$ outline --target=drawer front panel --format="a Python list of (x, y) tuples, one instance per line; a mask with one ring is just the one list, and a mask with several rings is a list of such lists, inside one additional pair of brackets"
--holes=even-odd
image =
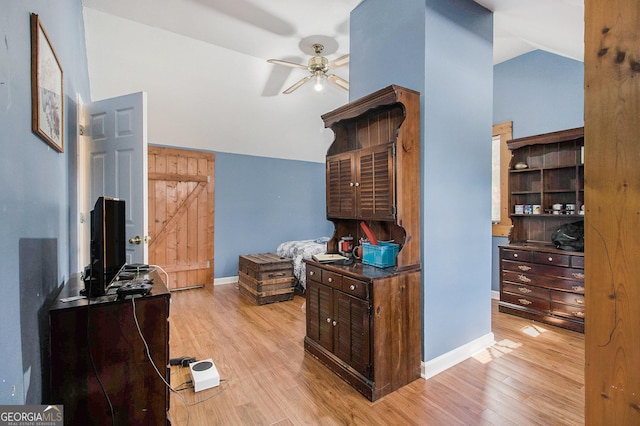
[(584, 306), (578, 306), (562, 304), (562, 303), (551, 302), (551, 310), (553, 314), (561, 316), (568, 317), (575, 319), (584, 320), (585, 316), (585, 311)]
[(584, 294), (584, 283), (581, 281), (576, 281), (560, 278), (528, 273), (521, 273), (509, 271), (503, 271), (502, 274), (503, 281), (506, 281), (518, 284), (524, 284), (528, 285), (568, 291), (577, 293)]
[(501, 249), (501, 258), (507, 260), (515, 260), (523, 262), (530, 262), (532, 258), (531, 252), (527, 250), (507, 249)]
[(306, 276), (307, 280), (313, 280), (317, 282), (321, 282), (322, 276), (322, 270), (319, 268), (315, 266), (310, 264), (306, 264)]
[(555, 302), (567, 304), (579, 306), (584, 306), (585, 302), (584, 294), (566, 293), (568, 292), (555, 291), (551, 290), (551, 298), (552, 302)]
[(566, 267), (570, 266), (571, 256), (562, 254), (541, 252), (533, 252), (533, 262), (543, 264), (562, 266)]
[(522, 294), (503, 293), (503, 301), (530, 309), (541, 311), (548, 312), (550, 308), (550, 304), (548, 299), (541, 299), (533, 297), (521, 295)]
[(342, 289), (342, 280), (343, 276), (337, 273), (330, 271), (322, 270), (322, 283), (337, 289)]
[(512, 294), (543, 299), (549, 299), (549, 290), (544, 288), (537, 287), (524, 284), (518, 284), (506, 282), (503, 285), (503, 292), (513, 293)]
[(362, 299), (368, 299), (368, 284), (365, 282), (353, 279), (347, 276), (343, 277), (342, 288), (343, 291), (349, 294)]
[(584, 269), (584, 257), (582, 256), (572, 256), (571, 259), (571, 267), (575, 268), (579, 268)]
[(580, 281), (584, 280), (584, 270), (557, 266), (549, 266), (540, 264), (508, 261), (503, 261), (502, 266), (503, 270), (518, 272), (528, 273), (543, 276), (563, 278)]

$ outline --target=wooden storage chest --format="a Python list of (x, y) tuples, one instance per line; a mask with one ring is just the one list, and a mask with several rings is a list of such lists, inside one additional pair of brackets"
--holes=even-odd
[(294, 294), (294, 281), (292, 259), (281, 257), (273, 253), (263, 253), (261, 254), (240, 255), (239, 260), (239, 291), (254, 301), (259, 305), (276, 302), (291, 300)]

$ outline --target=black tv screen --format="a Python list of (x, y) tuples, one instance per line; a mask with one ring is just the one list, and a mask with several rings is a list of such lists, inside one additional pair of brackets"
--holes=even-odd
[(125, 202), (116, 198), (104, 197), (99, 197), (91, 213), (90, 271), (90, 281), (84, 285), (89, 297), (99, 296), (104, 294), (108, 285), (126, 262)]

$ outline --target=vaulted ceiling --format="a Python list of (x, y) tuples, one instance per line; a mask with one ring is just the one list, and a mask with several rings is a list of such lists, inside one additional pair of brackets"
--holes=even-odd
[[(82, 0), (85, 6), (118, 16), (263, 59), (279, 58), (297, 62), (305, 62), (308, 55), (314, 54), (311, 45), (316, 41), (325, 45), (324, 54), (331, 59), (349, 52), (349, 14), (362, 0), (307, 0), (301, 1), (279, 0), (159, 0)], [(583, 0), (474, 0), (494, 13), (494, 63), (499, 63), (530, 51), (539, 49), (581, 61), (583, 57), (584, 7)]]

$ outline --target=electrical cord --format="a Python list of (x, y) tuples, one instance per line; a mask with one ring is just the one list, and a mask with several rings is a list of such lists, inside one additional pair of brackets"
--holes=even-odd
[(168, 383), (164, 376), (160, 372), (153, 360), (151, 356), (149, 347), (145, 338), (144, 337), (138, 321), (135, 302), (135, 297), (131, 297), (133, 314), (135, 324), (139, 335), (144, 345), (146, 355), (154, 369), (156, 373), (164, 383), (168, 389), (175, 393), (179, 398), (185, 407), (187, 414), (187, 421), (186, 425), (189, 426), (190, 418), (189, 405), (182, 395)]
[(87, 300), (87, 306), (86, 315), (87, 313), (86, 330), (87, 350), (94, 374), (98, 382), (102, 392), (108, 404), (110, 413), (112, 426), (115, 426), (115, 414), (113, 406), (109, 396), (100, 377), (91, 349), (90, 340), (90, 313), (92, 290), (92, 281), (93, 272), (91, 267), (90, 271), (88, 291)]

